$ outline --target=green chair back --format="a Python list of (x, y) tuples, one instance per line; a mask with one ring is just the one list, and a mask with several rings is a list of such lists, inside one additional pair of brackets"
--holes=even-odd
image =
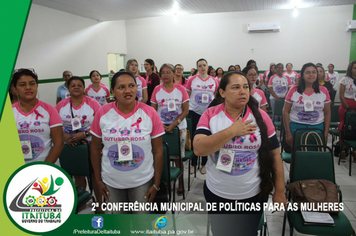
[(187, 129), (188, 129), (190, 133), (190, 137), (193, 137), (192, 130), (192, 121), (190, 117), (187, 117), (185, 118), (187, 122)]
[[(326, 145), (325, 140), (325, 138), (323, 134), (323, 131), (319, 129), (307, 128), (298, 128), (300, 129), (296, 129), (293, 134), (293, 142), (292, 153), (293, 151), (294, 150), (298, 150), (298, 149), (294, 149), (296, 148), (301, 145), (305, 144), (310, 145)], [(315, 137), (311, 135), (307, 136), (307, 139), (305, 143), (305, 141), (306, 135), (305, 134), (302, 141), (302, 138), (303, 134), (307, 132), (311, 132), (312, 131), (316, 132), (319, 136), (322, 142), (321, 144), (318, 138), (316, 141), (316, 137)], [(310, 147), (306, 149), (309, 151), (317, 151), (319, 148), (319, 150), (322, 148), (314, 147)], [(300, 150), (301, 150), (300, 148), (299, 149)]]
[(277, 116), (282, 116), (283, 112), (283, 109), (285, 101), (283, 100), (276, 100), (275, 102), (275, 106), (274, 115)]
[(332, 104), (331, 107), (331, 122), (340, 122), (339, 114), (338, 113), (340, 105), (338, 105)]
[(169, 152), (169, 148), (167, 143), (165, 142), (163, 142), (163, 157), (164, 161), (163, 166), (161, 177), (161, 182), (166, 183), (170, 183), (170, 165)]
[(176, 128), (174, 128), (172, 133), (165, 133), (163, 136), (163, 142), (165, 142), (168, 144), (169, 148), (169, 155), (174, 156), (181, 156), (180, 147), (180, 139), (179, 130), (176, 126)]
[[(356, 130), (356, 112), (348, 111), (346, 111), (345, 114), (344, 127), (348, 127), (348, 129), (352, 131)], [(352, 132), (351, 133), (350, 137), (346, 137), (344, 132), (343, 130), (344, 139), (351, 140), (356, 140), (356, 133)], [(352, 135), (353, 134), (355, 135)]]

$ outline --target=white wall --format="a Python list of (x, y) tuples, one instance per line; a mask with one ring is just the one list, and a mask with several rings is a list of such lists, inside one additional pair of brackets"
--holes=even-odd
[[(15, 68), (34, 68), (38, 74), (40, 79), (61, 78), (63, 70), (71, 70), (74, 75), (84, 76), (88, 76), (90, 71), (95, 69), (104, 74), (108, 73), (107, 53), (126, 53), (126, 40), (125, 21), (100, 22), (63, 12), (32, 4), (26, 27)], [(39, 84), (40, 99), (54, 105), (56, 98), (55, 94), (58, 86), (63, 83), (53, 83), (49, 84)], [(104, 78), (104, 82), (109, 84)], [(89, 80), (85, 81), (89, 84)]]
[[(267, 70), (270, 62), (294, 63), (294, 69), (300, 69), (303, 64), (310, 61), (315, 63), (320, 62), (325, 66), (329, 63), (335, 63), (335, 69), (346, 70), (348, 64), (350, 47), (351, 33), (346, 31), (346, 21), (352, 19), (353, 5), (323, 7), (304, 9), (299, 9), (299, 15), (296, 19), (292, 15), (292, 10), (273, 10), (246, 12), (203, 14), (181, 16), (175, 24), (172, 17), (162, 17), (128, 20), (126, 22), (127, 46), (127, 55), (125, 59), (136, 58), (141, 65), (146, 58), (152, 58), (156, 63), (157, 67), (166, 62), (174, 63), (182, 63), (186, 71), (195, 66), (196, 59), (203, 58), (208, 60), (209, 64), (215, 67), (222, 66), (225, 71), (230, 64), (240, 64), (243, 68), (249, 59), (255, 59), (260, 70)], [(256, 33), (252, 34), (247, 32), (247, 23), (274, 22), (280, 22), (281, 31), (277, 33)]]

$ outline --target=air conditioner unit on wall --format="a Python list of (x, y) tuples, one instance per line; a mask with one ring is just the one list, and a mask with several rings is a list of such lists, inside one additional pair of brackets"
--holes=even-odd
[(351, 21), (347, 21), (346, 24), (347, 26), (346, 31), (356, 31), (356, 20), (349, 20)]
[(247, 24), (247, 28), (248, 32), (252, 32), (251, 33), (255, 32), (259, 33), (260, 32), (276, 32), (280, 31), (280, 23), (278, 22), (266, 22), (262, 23), (251, 23)]

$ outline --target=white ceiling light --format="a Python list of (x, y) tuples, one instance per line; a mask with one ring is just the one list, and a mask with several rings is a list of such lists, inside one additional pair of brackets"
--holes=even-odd
[(296, 6), (293, 11), (293, 17), (297, 17), (299, 14), (299, 12)]

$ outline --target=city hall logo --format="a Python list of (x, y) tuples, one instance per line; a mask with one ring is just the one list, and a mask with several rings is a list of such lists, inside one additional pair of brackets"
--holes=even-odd
[(68, 176), (58, 167), (52, 164), (41, 162), (27, 164), (15, 171), (6, 184), (4, 198), (4, 204), (6, 212), (11, 221), (18, 227), (23, 230), (35, 233), (42, 233), (51, 231), (62, 225), (70, 216), (74, 209), (75, 197), (73, 185)]

